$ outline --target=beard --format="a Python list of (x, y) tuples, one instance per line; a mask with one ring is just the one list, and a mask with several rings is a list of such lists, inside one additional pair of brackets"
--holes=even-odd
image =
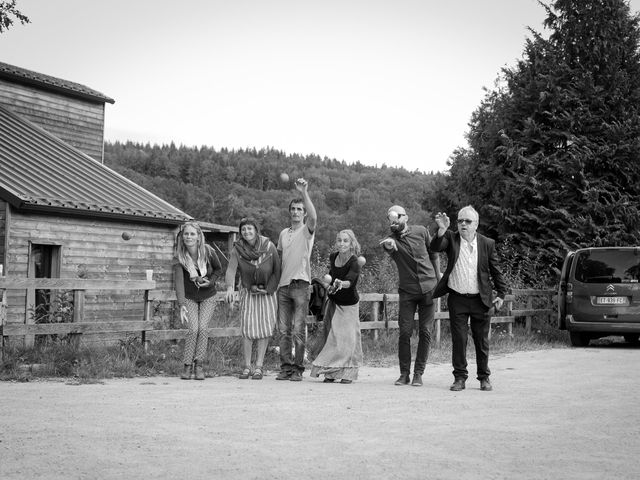
[(394, 233), (399, 233), (403, 231), (405, 229), (406, 225), (404, 222), (398, 222), (400, 223), (395, 223), (391, 225), (390, 226), (390, 230)]

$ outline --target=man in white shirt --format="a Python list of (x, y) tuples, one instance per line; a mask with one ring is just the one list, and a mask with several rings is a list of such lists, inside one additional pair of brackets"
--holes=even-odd
[[(278, 304), (278, 323), (281, 370), (275, 379), (280, 380), (302, 381), (306, 337), (305, 323), (309, 307), (311, 274), (310, 267), (310, 257), (313, 245), (317, 219), (316, 211), (308, 193), (308, 182), (300, 177), (294, 184), (302, 196), (291, 201), (289, 207), (291, 226), (281, 231), (277, 246), (282, 263), (281, 275), (277, 292)], [(295, 358), (292, 352), (292, 347), (295, 347)]]
[[(499, 265), (494, 241), (478, 233), (479, 213), (471, 206), (466, 206), (459, 211), (457, 220), (458, 232), (449, 231), (450, 221), (445, 213), (438, 213), (435, 218), (439, 229), (430, 246), (431, 250), (437, 252), (445, 251), (448, 258), (447, 267), (432, 296), (436, 298), (448, 293), (448, 304), (452, 343), (452, 358), (454, 381), (450, 388), (453, 392), (463, 390), (468, 376), (466, 354), (468, 330), (468, 322), (470, 324), (476, 352), (477, 374), (481, 390), (488, 391), (493, 390), (489, 379), (490, 371), (488, 366), (490, 322), (493, 309), (497, 311), (501, 308), (506, 294), (507, 286)], [(493, 297), (492, 281), (498, 295)]]

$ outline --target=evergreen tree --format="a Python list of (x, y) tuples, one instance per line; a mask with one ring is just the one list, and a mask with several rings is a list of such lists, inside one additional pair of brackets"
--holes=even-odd
[(639, 21), (624, 0), (557, 0), (548, 6), (543, 5), (548, 14), (544, 24), (551, 32), (548, 39), (533, 31), (533, 38), (527, 41), (522, 59), (511, 69), (504, 69), (501, 81), (494, 91), (489, 92), (471, 120), (468, 136), (469, 148), (453, 155), (447, 189), (455, 191), (461, 204), (471, 203), (479, 207), (482, 219), (490, 232), (514, 245), (522, 255), (545, 252), (544, 266), (557, 267), (567, 250), (585, 246), (627, 245), (638, 243), (640, 214), (637, 203), (640, 185), (640, 92)]

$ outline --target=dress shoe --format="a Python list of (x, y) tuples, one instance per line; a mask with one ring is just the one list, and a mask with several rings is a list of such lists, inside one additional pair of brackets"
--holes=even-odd
[(399, 378), (395, 381), (395, 385), (409, 385), (410, 383), (409, 377), (409, 373), (402, 373)]
[(456, 379), (449, 389), (452, 391), (460, 391), (465, 389), (465, 380), (463, 379)]
[(303, 377), (302, 378), (302, 373), (298, 371), (294, 371), (291, 375), (289, 379), (291, 381), (297, 382), (302, 381)]
[(353, 383), (353, 381), (349, 379), (341, 379), (340, 383), (343, 384), (349, 384)]
[(480, 380), (480, 389), (484, 391), (492, 391), (492, 386), (489, 379), (487, 378)]
[(190, 364), (185, 364), (184, 367), (183, 371), (180, 377), (181, 379), (185, 380), (189, 380), (191, 379), (192, 371), (192, 365)]
[(323, 381), (323, 383), (332, 383), (336, 380), (332, 378), (325, 378)]
[(422, 386), (423, 384), (422, 378), (422, 374), (414, 373), (413, 379), (411, 383), (412, 386)]

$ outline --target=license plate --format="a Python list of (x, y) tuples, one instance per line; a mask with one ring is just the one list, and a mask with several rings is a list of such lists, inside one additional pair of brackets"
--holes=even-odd
[(621, 296), (617, 297), (596, 297), (596, 304), (605, 305), (625, 305), (629, 302), (628, 301), (627, 297)]

